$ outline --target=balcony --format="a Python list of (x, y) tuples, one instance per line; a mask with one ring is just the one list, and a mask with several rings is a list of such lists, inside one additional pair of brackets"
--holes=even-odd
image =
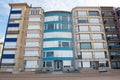
[(17, 31), (10, 30), (6, 32), (8, 33), (6, 34), (19, 34), (19, 33), (18, 29)]
[(111, 55), (111, 60), (120, 60), (120, 55)]
[(108, 37), (107, 40), (110, 41), (120, 41), (120, 38), (118, 37)]
[(119, 49), (120, 51), (120, 45), (115, 45), (117, 46), (109, 46), (109, 49)]

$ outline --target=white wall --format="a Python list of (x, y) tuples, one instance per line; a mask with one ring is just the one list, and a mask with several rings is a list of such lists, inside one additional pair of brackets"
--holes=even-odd
[(59, 50), (61, 51), (54, 51), (54, 57), (73, 57), (73, 51), (65, 51)]
[(58, 45), (58, 41), (46, 41), (44, 42), (43, 43), (43, 48), (52, 47), (60, 47)]
[(48, 33), (44, 33), (44, 38), (72, 38), (72, 33), (68, 32), (52, 32)]

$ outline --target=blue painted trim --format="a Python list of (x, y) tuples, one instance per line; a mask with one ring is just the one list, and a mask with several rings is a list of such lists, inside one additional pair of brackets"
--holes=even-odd
[[(10, 19), (10, 16), (12, 8), (10, 8), (9, 15), (7, 22), (7, 27), (5, 33), (5, 38), (6, 38), (8, 28), (8, 24)], [(4, 40), (3, 47), (1, 56), (0, 67), (1, 69), (2, 59), (3, 54), (5, 43), (5, 39)]]
[(15, 58), (15, 55), (13, 54), (4, 54), (3, 53), (2, 58), (12, 59)]
[(21, 14), (23, 12), (20, 10), (14, 10), (16, 11), (11, 11), (11, 14)]
[(72, 34), (72, 30), (44, 30), (44, 33), (49, 32), (71, 32)]
[(17, 38), (5, 38), (5, 42), (17, 42)]
[(42, 60), (74, 60), (74, 58), (72, 57), (55, 57), (51, 58), (42, 58)]
[(58, 12), (60, 13), (46, 13), (44, 14), (45, 18), (47, 16), (71, 16), (71, 13), (64, 13)]
[(72, 41), (74, 39), (70, 38), (47, 38), (43, 39), (43, 41)]
[(70, 20), (69, 22), (65, 21), (47, 21), (49, 22), (44, 22), (44, 24), (52, 24), (59, 23), (68, 24), (72, 24), (72, 22)]
[(44, 52), (46, 50), (73, 50), (73, 48), (69, 48), (61, 47), (52, 47), (48, 48), (43, 48)]
[(12, 24), (8, 24), (8, 27), (19, 27), (19, 23), (10, 23)]

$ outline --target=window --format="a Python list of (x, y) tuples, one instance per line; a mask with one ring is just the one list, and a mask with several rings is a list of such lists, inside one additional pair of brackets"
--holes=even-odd
[(10, 17), (10, 19), (20, 19), (21, 18), (21, 14), (11, 14)]
[(50, 57), (54, 57), (54, 52), (44, 52), (43, 55), (43, 57), (50, 58)]
[(30, 10), (30, 13), (28, 13), (32, 15), (36, 15), (40, 14), (40, 11), (38, 10)]
[(72, 47), (71, 43), (72, 44), (71, 42), (67, 42), (59, 41), (59, 47)]
[(62, 29), (64, 30), (68, 30), (68, 24), (62, 24)]
[(69, 21), (68, 18), (68, 16), (61, 16), (62, 18), (61, 22), (62, 21)]
[(100, 23), (99, 19), (95, 18), (91, 18), (90, 21), (90, 23)]
[(83, 67), (90, 67), (90, 62), (83, 62)]
[(8, 27), (8, 31), (18, 31), (19, 29), (19, 27)]
[(88, 26), (79, 26), (79, 30), (80, 32), (82, 31), (85, 32), (83, 31), (88, 31)]
[(87, 15), (86, 11), (78, 11), (78, 16), (86, 16)]
[(107, 35), (107, 38), (112, 39), (118, 38), (118, 35), (114, 34), (113, 35), (111, 34), (112, 35)]
[(69, 66), (70, 68), (71, 64), (71, 61), (67, 60), (65, 60), (64, 59), (63, 64), (64, 67)]
[(54, 24), (47, 24), (48, 26), (48, 30), (54, 30)]
[(106, 61), (100, 61), (99, 63), (99, 67), (106, 67)]
[(79, 18), (78, 21), (78, 23), (88, 23), (88, 19), (86, 18)]
[(95, 58), (105, 58), (105, 52), (95, 52)]
[(39, 47), (39, 42), (26, 42), (26, 47)]
[(103, 20), (110, 23), (112, 22), (113, 23), (114, 22), (114, 18), (107, 18)]
[(52, 61), (44, 61), (43, 63), (43, 67), (52, 67)]
[(89, 40), (90, 39), (90, 35), (88, 34), (80, 34), (80, 38), (81, 40), (85, 39)]
[(89, 42), (83, 42), (81, 43), (80, 44), (80, 48), (83, 49), (91, 49), (91, 43)]
[(17, 38), (17, 34), (8, 34), (7, 33), (6, 38)]
[(9, 23), (20, 23), (20, 20), (10, 20)]
[(15, 50), (4, 50), (3, 54), (15, 54)]
[(90, 26), (91, 31), (92, 31), (96, 32), (101, 31), (101, 27), (99, 26)]
[(29, 50), (25, 51), (25, 56), (39, 56), (39, 54), (37, 50), (30, 50), (28, 51)]
[(116, 31), (118, 29), (114, 26), (105, 26), (106, 31)]
[(16, 48), (16, 42), (5, 42), (5, 44), (4, 48)]
[(102, 48), (103, 50), (103, 43), (93, 43), (94, 49), (98, 49)]
[(11, 63), (15, 63), (15, 60), (13, 59), (2, 59), (2, 63), (7, 63), (5, 64), (9, 63), (7, 64)]
[(36, 17), (33, 17), (29, 18), (29, 21), (40, 21), (40, 20), (39, 16), (38, 18)]
[(40, 26), (38, 25), (30, 25), (29, 24), (28, 29), (40, 29)]
[(113, 12), (111, 11), (106, 10), (101, 12), (106, 16), (114, 15), (113, 14)]
[(89, 11), (89, 16), (99, 16), (99, 12), (97, 11)]
[(26, 66), (24, 67), (29, 68), (37, 68), (38, 66), (37, 61), (26, 61)]
[(21, 10), (23, 9), (21, 8), (12, 8), (12, 11)]
[(102, 39), (102, 34), (93, 34), (92, 37), (93, 41), (95, 39)]
[(51, 61), (47, 61), (46, 63), (46, 67), (52, 67), (52, 62)]
[(38, 33), (34, 34), (30, 33), (32, 34), (28, 33), (27, 36), (27, 38), (40, 38), (40, 35)]
[(92, 53), (90, 52), (82, 52), (82, 58), (92, 58)]

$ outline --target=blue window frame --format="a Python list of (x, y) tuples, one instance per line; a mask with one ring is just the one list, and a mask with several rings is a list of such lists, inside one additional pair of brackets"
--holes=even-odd
[(21, 10), (17, 10), (15, 11), (11, 11), (11, 14), (21, 14), (22, 11)]
[(8, 24), (8, 27), (19, 27), (19, 23), (14, 23), (12, 24)]
[(17, 38), (7, 38), (6, 37), (5, 42), (17, 42)]
[(3, 53), (2, 58), (9, 58), (7, 59), (15, 58), (15, 55), (13, 54), (4, 54)]

